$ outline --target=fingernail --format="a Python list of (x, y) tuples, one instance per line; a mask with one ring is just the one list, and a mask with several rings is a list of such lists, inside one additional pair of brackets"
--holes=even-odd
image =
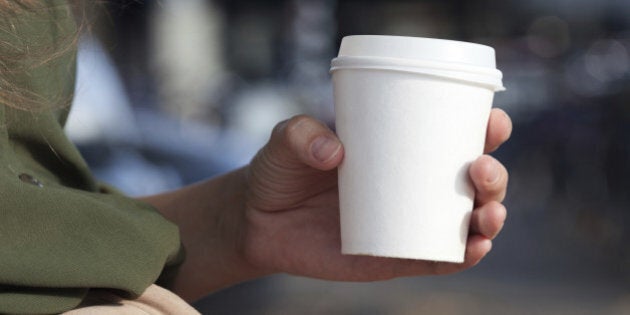
[(332, 138), (324, 136), (320, 136), (314, 140), (311, 146), (311, 150), (313, 155), (318, 161), (322, 162), (326, 162), (335, 156), (335, 155), (340, 148), (340, 143)]

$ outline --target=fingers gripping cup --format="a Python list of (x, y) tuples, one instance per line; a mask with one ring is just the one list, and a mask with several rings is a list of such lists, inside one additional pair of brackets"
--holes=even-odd
[(391, 36), (349, 36), (342, 40), (338, 57), (332, 60), (331, 69), (334, 94), (337, 133), (344, 145), (345, 157), (339, 169), (339, 182), (342, 253), (454, 262), (463, 262), (471, 212), (473, 207), (474, 189), (468, 175), (469, 164), (483, 153), (486, 129), (494, 93), (503, 90), (501, 72), (496, 69), (494, 48), (471, 43), (434, 39)]

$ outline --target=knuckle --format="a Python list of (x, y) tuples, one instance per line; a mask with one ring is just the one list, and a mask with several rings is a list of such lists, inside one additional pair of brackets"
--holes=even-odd
[(302, 128), (312, 120), (311, 118), (305, 115), (296, 115), (286, 121), (286, 126), (283, 133), (284, 138), (291, 138), (296, 132)]
[(504, 189), (504, 185), (502, 184), (502, 180), (498, 180), (495, 182), (490, 182), (484, 181), (482, 184), (482, 189), (487, 193), (492, 195), (501, 193)]
[(505, 212), (506, 211), (505, 206), (499, 201), (495, 200), (490, 202), (490, 206), (501, 212)]
[(505, 196), (505, 191), (502, 189), (498, 187), (492, 187), (486, 191), (486, 199), (489, 200), (498, 202), (502, 202)]
[(488, 209), (492, 209), (495, 214), (499, 216), (499, 219), (504, 220), (506, 216), (507, 212), (506, 207), (498, 200), (490, 200), (486, 206)]
[(275, 126), (272, 132), (271, 141), (273, 143), (274, 150), (278, 150), (282, 147), (282, 150), (287, 149), (291, 151), (300, 150), (302, 145), (305, 143), (305, 135), (309, 128), (309, 124), (312, 124), (313, 119), (305, 115), (298, 115), (283, 121)]
[(272, 132), (272, 137), (281, 142), (290, 142), (292, 138), (294, 138), (298, 131), (303, 128), (312, 119), (305, 115), (296, 115), (277, 124), (274, 128)]
[(500, 212), (500, 214), (502, 221), (505, 221), (507, 218), (507, 208), (501, 203), (499, 203), (498, 208)]
[(272, 131), (272, 136), (274, 137), (278, 137), (282, 135), (286, 129), (289, 122), (288, 118), (287, 120), (282, 121), (275, 125)]
[(484, 183), (482, 187), (479, 187), (479, 195), (476, 199), (483, 203), (491, 206), (495, 206), (492, 204), (487, 204), (491, 202), (495, 202), (499, 203), (502, 202), (505, 196), (505, 189), (499, 185), (495, 184), (490, 184)]
[(301, 126), (308, 123), (313, 120), (309, 116), (301, 114), (299, 115), (294, 116), (287, 121), (287, 130), (292, 131), (297, 129)]

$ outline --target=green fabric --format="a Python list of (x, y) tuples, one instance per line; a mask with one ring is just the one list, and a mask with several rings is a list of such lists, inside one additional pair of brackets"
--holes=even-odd
[[(148, 205), (124, 196), (97, 183), (79, 153), (62, 131), (68, 108), (58, 106), (71, 98), (74, 83), (75, 51), (68, 51), (62, 55), (35, 67), (25, 66), (26, 72), (19, 75), (0, 73), (0, 77), (9, 78), (48, 102), (54, 110), (23, 111), (0, 103), (0, 313), (57, 313), (77, 306), (90, 288), (109, 288), (126, 292), (131, 296), (137, 296), (158, 279), (166, 267), (173, 268), (181, 259), (182, 252), (177, 228)], [(39, 9), (0, 21), (0, 41), (14, 43), (17, 50), (29, 46), (63, 49), (54, 45), (66, 45), (75, 35), (76, 26), (70, 10), (63, 1), (41, 1), (48, 5), (48, 9)], [(16, 51), (0, 51), (0, 62), (12, 62), (6, 57)], [(34, 62), (36, 57), (20, 61), (27, 65)]]

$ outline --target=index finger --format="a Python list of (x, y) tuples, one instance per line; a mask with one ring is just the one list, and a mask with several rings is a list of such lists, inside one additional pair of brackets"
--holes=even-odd
[(486, 140), (485, 144), (484, 153), (489, 153), (496, 150), (499, 146), (509, 139), (512, 131), (512, 122), (509, 116), (501, 109), (496, 108), (491, 111), (488, 123), (486, 136)]

